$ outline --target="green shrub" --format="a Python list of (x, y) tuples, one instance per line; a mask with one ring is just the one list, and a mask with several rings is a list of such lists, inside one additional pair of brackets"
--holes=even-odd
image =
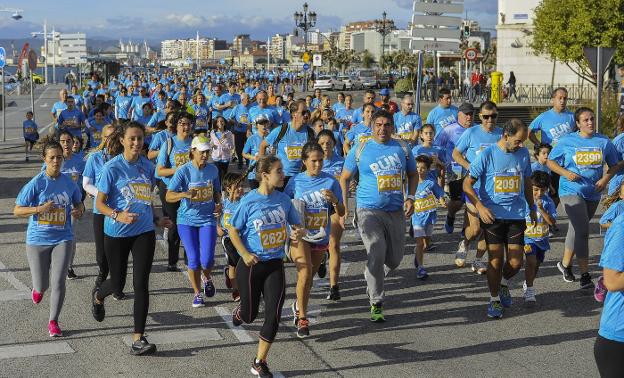
[(395, 92), (401, 93), (402, 92), (409, 92), (413, 89), (411, 80), (407, 78), (402, 78), (397, 81), (394, 88)]

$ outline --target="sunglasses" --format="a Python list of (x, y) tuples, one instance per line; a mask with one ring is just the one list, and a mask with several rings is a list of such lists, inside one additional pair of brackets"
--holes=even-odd
[(499, 115), (495, 113), (493, 114), (487, 115), (481, 114), (481, 117), (486, 120), (491, 119), (496, 119), (498, 116)]

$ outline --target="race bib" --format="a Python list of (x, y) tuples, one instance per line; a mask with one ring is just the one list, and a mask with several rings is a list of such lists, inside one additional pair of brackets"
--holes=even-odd
[(603, 154), (601, 149), (597, 147), (591, 147), (587, 148), (577, 148), (575, 153), (575, 157), (574, 159), (576, 164), (579, 168), (583, 168), (594, 169), (601, 168), (603, 164)]
[(93, 139), (97, 141), (100, 141), (101, 139), (101, 132), (97, 131), (93, 131), (92, 134)]
[(230, 220), (232, 215), (231, 213), (224, 213), (223, 218), (223, 226), (226, 228), (232, 227), (231, 226)]
[(259, 235), (262, 247), (264, 251), (268, 251), (284, 247), (287, 235), (286, 228), (284, 224), (275, 224), (261, 227), (259, 231)]
[(363, 143), (367, 141), (373, 137), (370, 135), (360, 135), (358, 139), (359, 143)]
[(28, 127), (24, 129), (24, 133), (27, 134), (34, 134), (36, 131), (36, 129), (31, 127)]
[(212, 201), (213, 197), (213, 188), (212, 183), (207, 184), (209, 185), (201, 186), (196, 186), (190, 187), (190, 189), (194, 189), (197, 191), (195, 197), (191, 198), (191, 202), (199, 203), (208, 202)]
[(174, 163), (176, 167), (182, 166), (190, 160), (188, 151), (184, 151), (186, 152), (182, 152), (174, 154)]
[(301, 160), (303, 146), (287, 146), (286, 149), (287, 160)]
[(239, 123), (243, 124), (247, 124), (249, 123), (248, 116), (245, 114), (241, 115), (240, 115), (239, 119)]
[(151, 204), (151, 188), (150, 184), (139, 182), (130, 182), (129, 185), (132, 191), (133, 196), (135, 200), (142, 202), (146, 204)]
[(414, 212), (429, 212), (437, 208), (437, 202), (435, 196), (431, 195), (428, 196), (423, 198), (416, 198), (414, 202)]
[(541, 222), (534, 225), (530, 222), (526, 222), (525, 236), (529, 238), (537, 239), (541, 239), (548, 236), (550, 230), (548, 224)]
[(402, 179), (401, 174), (398, 173), (394, 174), (378, 175), (377, 178), (377, 184), (379, 192), (392, 192), (401, 191), (402, 187)]
[(520, 193), (520, 176), (516, 174), (511, 174), (499, 173), (494, 176), (494, 194), (511, 194), (516, 195)]
[(197, 118), (199, 119), (196, 119), (196, 124), (195, 122), (196, 127), (199, 127), (204, 128), (206, 125), (206, 120), (201, 118)]
[(328, 221), (327, 210), (323, 209), (306, 209), (305, 214), (305, 228), (309, 230), (316, 230), (327, 227)]
[(64, 227), (67, 219), (67, 216), (65, 207), (54, 207), (48, 212), (37, 215), (37, 221), (39, 225), (51, 226), (52, 227), (60, 227), (60, 228)]

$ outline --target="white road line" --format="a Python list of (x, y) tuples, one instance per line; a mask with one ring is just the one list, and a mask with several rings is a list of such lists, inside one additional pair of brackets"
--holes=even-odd
[(10, 283), (16, 290), (30, 292), (30, 288), (17, 279), (13, 273), (0, 261), (0, 276)]
[[(222, 340), (223, 339), (219, 333), (215, 328), (195, 328), (191, 329), (159, 331), (148, 332), (146, 335), (151, 343), (158, 345), (163, 344), (179, 344), (191, 342), (210, 341)], [(132, 344), (132, 337), (128, 335), (123, 338), (124, 343), (130, 347)]]
[(30, 299), (31, 295), (32, 294), (28, 291), (18, 290), (2, 290), (4, 291), (0, 291), (0, 302), (10, 301), (21, 300), (26, 300)]
[(75, 349), (74, 351), (67, 342), (45, 342), (43, 343), (19, 345), (0, 347), (0, 359), (20, 358), (50, 355), (75, 353)]
[(242, 343), (246, 343), (255, 341), (248, 332), (244, 329), (239, 327), (235, 327), (232, 322), (232, 316), (231, 311), (221, 306), (215, 308), (216, 312), (220, 315), (226, 324), (231, 330), (237, 339)]

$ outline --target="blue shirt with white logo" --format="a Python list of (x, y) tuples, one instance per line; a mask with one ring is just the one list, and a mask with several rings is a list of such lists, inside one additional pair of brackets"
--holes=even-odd
[(216, 223), (213, 213), (215, 208), (214, 193), (221, 193), (221, 188), (218, 170), (214, 164), (209, 163), (199, 170), (191, 160), (177, 169), (175, 173), (170, 180), (166, 189), (177, 192), (185, 192), (193, 189), (197, 189), (197, 195), (193, 199), (183, 198), (177, 212), (177, 223), (195, 227), (202, 227), (208, 225), (215, 225)]
[[(624, 319), (621, 317), (624, 312), (624, 291), (608, 291), (604, 302), (603, 309), (600, 321), (599, 335), (607, 339), (621, 343), (624, 343)], [(619, 216), (613, 222), (611, 226), (605, 235), (604, 245), (599, 264), (600, 267), (620, 272), (624, 272), (624, 255), (622, 252), (624, 245), (624, 216)]]

